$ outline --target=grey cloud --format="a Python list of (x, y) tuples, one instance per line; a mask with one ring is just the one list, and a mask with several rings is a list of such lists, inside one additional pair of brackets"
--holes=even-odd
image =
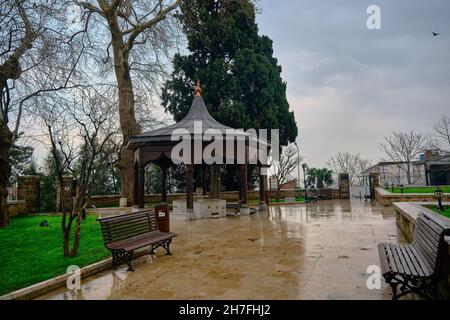
[[(417, 0), (325, 1), (298, 0), (282, 1), (262, 0), (263, 13), (257, 17), (261, 31), (273, 39), (275, 52), (283, 69), (283, 77), (288, 83), (288, 97), (300, 128), (300, 142), (306, 157), (312, 164), (321, 165), (335, 152), (340, 150), (359, 151), (377, 160), (381, 155), (377, 147), (383, 136), (394, 130), (408, 130), (427, 131), (440, 114), (450, 113), (450, 2), (446, 0), (421, 1)], [(366, 27), (366, 7), (372, 3), (381, 6), (382, 30), (369, 31)], [(442, 32), (441, 36), (436, 38), (431, 35), (432, 31)]]

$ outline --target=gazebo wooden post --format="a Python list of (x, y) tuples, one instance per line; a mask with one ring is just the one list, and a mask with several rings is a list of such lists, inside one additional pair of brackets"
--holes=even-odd
[(248, 187), (247, 182), (247, 164), (241, 164), (240, 167), (241, 188), (241, 192), (240, 199), (241, 205), (247, 205), (248, 201), (247, 196), (247, 191)]
[(163, 165), (160, 166), (161, 170), (161, 179), (162, 177), (161, 184), (161, 189), (162, 187), (161, 194), (161, 202), (163, 203), (167, 203), (167, 166)]
[(192, 211), (193, 209), (193, 169), (194, 171), (193, 165), (189, 164), (185, 166), (186, 170), (186, 201), (187, 207), (186, 207), (188, 211)]
[(206, 168), (207, 169), (206, 165), (202, 165), (202, 176), (203, 192), (204, 197), (207, 193), (207, 172)]
[(265, 175), (262, 174), (262, 171), (265, 169), (261, 166), (259, 166), (259, 191), (260, 205), (266, 203), (264, 202), (265, 196)]
[(145, 187), (144, 189), (145, 183), (145, 166), (141, 164), (139, 164), (138, 173), (138, 204), (139, 208), (145, 208)]
[(210, 191), (211, 199), (219, 199), (220, 195), (220, 166), (217, 164), (212, 164), (211, 167), (211, 176)]
[(136, 165), (134, 166), (133, 185), (133, 207), (137, 207), (139, 202), (138, 199), (139, 199), (138, 194), (139, 186), (138, 188), (139, 184), (138, 178), (139, 180), (138, 170), (138, 166)]

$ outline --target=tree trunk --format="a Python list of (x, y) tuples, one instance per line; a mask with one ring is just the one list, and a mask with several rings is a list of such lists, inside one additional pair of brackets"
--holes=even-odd
[(134, 95), (127, 52), (121, 35), (120, 29), (117, 23), (117, 19), (109, 19), (112, 41), (114, 60), (115, 73), (118, 87), (119, 107), (119, 114), (121, 130), (123, 135), (124, 145), (120, 152), (120, 159), (117, 165), (120, 170), (121, 178), (121, 192), (122, 196), (127, 198), (128, 205), (133, 205), (133, 170), (134, 166), (133, 161), (133, 151), (126, 149), (126, 144), (130, 136), (136, 135), (140, 133), (140, 128), (136, 120), (134, 107), (135, 103), (134, 99)]
[(410, 186), (411, 183), (411, 170), (410, 163), (408, 160), (407, 167), (407, 181)]
[[(84, 206), (85, 202), (85, 198), (84, 191), (81, 191), (77, 190), (77, 197), (70, 215), (68, 223), (65, 227), (64, 235), (63, 240), (64, 256), (72, 257), (76, 256), (79, 248), (80, 237), (81, 217), (82, 210)], [(73, 236), (73, 243), (70, 249), (70, 241), (71, 237), (72, 225), (75, 220), (75, 228)]]
[(8, 225), (8, 214), (7, 199), (8, 193), (7, 189), (11, 172), (10, 155), (10, 149), (12, 145), (12, 134), (7, 125), (3, 120), (0, 124), (0, 227), (4, 227)]
[(74, 211), (74, 214), (76, 214), (76, 218), (75, 219), (76, 223), (75, 228), (73, 245), (71, 250), (70, 255), (72, 257), (76, 256), (78, 251), (80, 238), (81, 215), (81, 208), (77, 206), (76, 211)]

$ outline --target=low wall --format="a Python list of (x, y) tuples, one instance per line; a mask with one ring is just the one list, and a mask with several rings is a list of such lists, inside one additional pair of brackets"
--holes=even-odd
[[(378, 202), (383, 206), (391, 206), (397, 202), (432, 202), (436, 203), (436, 199), (435, 199), (433, 194), (413, 193), (403, 193), (405, 194), (392, 193), (382, 188), (375, 188), (375, 197)], [(446, 193), (444, 195), (443, 201), (446, 202), (450, 201), (450, 194)]]
[[(417, 217), (420, 212), (426, 213), (446, 225), (450, 226), (450, 219), (442, 216), (425, 207), (426, 202), (400, 202), (392, 204), (396, 212), (396, 220), (398, 225), (408, 242), (411, 243), (414, 238), (415, 225)], [(446, 242), (445, 255), (443, 258), (444, 263), (443, 268), (443, 275), (438, 287), (440, 292), (445, 299), (450, 299), (450, 237), (446, 237)]]
[(27, 207), (26, 202), (25, 200), (16, 200), (14, 201), (8, 201), (7, 205), (8, 207), (9, 217), (11, 217), (24, 214), (28, 214), (31, 213), (27, 211)]
[[(92, 206), (99, 207), (115, 207), (119, 206), (121, 195), (103, 195), (99, 196), (97, 195), (95, 196), (91, 196), (88, 203), (88, 207)], [(239, 202), (239, 191), (221, 191), (220, 194), (220, 198), (226, 200), (230, 202)], [(181, 200), (186, 198), (186, 193), (174, 193), (172, 194), (168, 194), (167, 197), (168, 202), (171, 202), (175, 200)], [(156, 203), (161, 201), (161, 194), (146, 194), (145, 197), (145, 202), (152, 202)], [(259, 200), (259, 191), (253, 190), (249, 190), (247, 194), (249, 200)], [(284, 197), (285, 192), (281, 190), (281, 196)]]
[[(91, 196), (87, 207), (95, 206), (96, 207), (118, 207), (120, 201), (121, 195), (97, 195), (95, 196)], [(325, 199), (341, 199), (341, 194), (338, 189), (324, 188), (326, 189), (318, 189), (316, 193), (325, 195)], [(220, 198), (229, 202), (239, 202), (239, 191), (220, 191)], [(186, 195), (185, 193), (174, 193), (166, 195), (168, 202), (185, 199)], [(161, 194), (147, 194), (145, 197), (145, 202), (150, 202), (157, 203), (161, 201)], [(249, 201), (259, 201), (259, 190), (248, 190), (247, 195)], [(280, 190), (280, 198), (283, 199), (291, 196), (292, 190)], [(275, 197), (276, 193), (274, 190), (271, 197)], [(299, 194), (303, 194), (302, 190)]]

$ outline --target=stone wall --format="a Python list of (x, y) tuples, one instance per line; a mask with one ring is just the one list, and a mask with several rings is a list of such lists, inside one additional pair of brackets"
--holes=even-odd
[[(393, 204), (393, 206), (396, 212), (396, 218), (397, 224), (408, 242), (410, 243), (414, 240), (415, 225), (417, 217), (420, 212), (424, 212), (431, 216), (438, 221), (450, 227), (450, 219), (442, 216), (423, 206), (427, 203), (398, 202)], [(439, 290), (445, 299), (450, 299), (450, 237), (447, 237), (445, 243), (443, 262), (443, 274), (439, 283)]]
[[(437, 203), (436, 199), (435, 199), (433, 194), (429, 194), (405, 193), (404, 194), (392, 193), (382, 188), (375, 188), (375, 199), (383, 206), (392, 206), (396, 202), (424, 202)], [(450, 202), (450, 194), (446, 193), (443, 199), (444, 202)]]
[(25, 201), (25, 211), (28, 213), (34, 213), (39, 212), (40, 200), (40, 182), (38, 176), (18, 176), (18, 199)]
[[(120, 195), (102, 195), (100, 196), (92, 196), (88, 203), (88, 207), (94, 206), (97, 207), (112, 207), (119, 206), (119, 202), (121, 197)], [(220, 194), (220, 198), (228, 201), (229, 202), (239, 202), (239, 191), (221, 191)], [(145, 202), (150, 202), (157, 203), (161, 201), (161, 194), (146, 194), (145, 197)], [(181, 200), (185, 199), (186, 195), (185, 193), (176, 193), (172, 194), (168, 194), (167, 197), (168, 202), (171, 202), (175, 200)], [(259, 200), (259, 191), (249, 190), (248, 193), (248, 199), (256, 201)], [(285, 190), (280, 193), (284, 198), (285, 194)]]
[[(66, 208), (66, 210), (71, 210), (73, 205), (73, 196), (75, 192), (75, 186), (74, 181), (72, 176), (64, 176), (63, 179), (63, 192), (64, 204)], [(57, 183), (56, 192), (56, 210), (58, 211), (62, 211), (61, 191), (61, 187), (60, 183)]]
[[(120, 195), (103, 195), (101, 196), (92, 196), (88, 203), (88, 207), (94, 206), (97, 207), (115, 207), (119, 206), (119, 202), (121, 197)], [(239, 191), (221, 191), (220, 194), (220, 199), (224, 199), (228, 202), (239, 202)], [(319, 192), (321, 194), (325, 194), (327, 200), (332, 198), (339, 199), (340, 194), (339, 190), (333, 189), (320, 189)], [(145, 202), (148, 203), (148, 202), (157, 203), (161, 201), (161, 194), (146, 194), (145, 197)], [(248, 190), (248, 200), (252, 202), (259, 202), (259, 190)], [(182, 200), (186, 197), (185, 193), (176, 193), (172, 194), (167, 194), (168, 202), (176, 200)], [(280, 190), (280, 198), (290, 197), (290, 190)], [(275, 197), (275, 192), (272, 192), (272, 197)]]
[(292, 190), (296, 188), (297, 186), (297, 180), (295, 179), (293, 180), (291, 180), (285, 183), (280, 185), (280, 190)]
[(338, 185), (339, 183), (339, 198), (342, 199), (350, 199), (350, 187), (349, 174), (345, 173), (341, 173), (340, 175), (339, 173)]
[(8, 207), (9, 217), (11, 217), (15, 216), (29, 213), (26, 208), (26, 202), (23, 200), (16, 200), (14, 201), (8, 201), (7, 205)]

